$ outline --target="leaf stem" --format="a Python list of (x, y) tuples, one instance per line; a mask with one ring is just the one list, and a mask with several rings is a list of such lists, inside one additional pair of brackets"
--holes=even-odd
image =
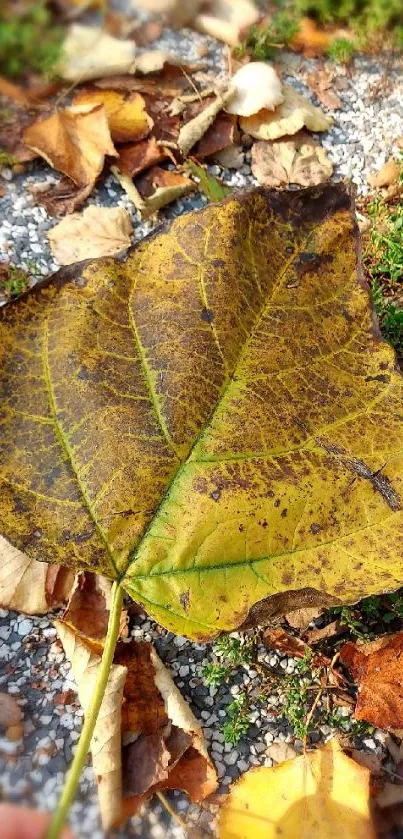
[(45, 839), (58, 839), (62, 830), (75, 795), (88, 752), (100, 709), (102, 704), (120, 630), (120, 621), (124, 592), (119, 582), (114, 582), (111, 594), (111, 604), (107, 634), (95, 688), (90, 705), (88, 709), (72, 763), (67, 775), (62, 794), (48, 829), (45, 835)]

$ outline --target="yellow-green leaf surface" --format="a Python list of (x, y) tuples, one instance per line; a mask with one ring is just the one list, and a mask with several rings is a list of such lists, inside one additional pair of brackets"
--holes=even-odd
[(125, 589), (165, 626), (192, 637), (207, 637), (241, 624), (251, 612), (262, 616), (271, 596), (292, 592), (293, 608), (310, 602), (353, 601), (367, 594), (396, 587), (402, 582), (403, 514), (403, 384), (392, 349), (380, 339), (358, 263), (356, 230), (348, 190), (342, 184), (283, 194), (256, 190), (176, 219), (168, 229), (133, 249), (125, 262), (105, 258), (64, 269), (46, 284), (3, 310), (0, 321), (1, 401), (0, 522), (4, 536), (29, 555), (43, 560), (88, 567), (124, 580)]

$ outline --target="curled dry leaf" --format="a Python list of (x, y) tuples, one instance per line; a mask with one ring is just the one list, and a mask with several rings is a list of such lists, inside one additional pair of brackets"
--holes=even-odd
[(3, 415), (0, 472), (0, 517), (3, 534), (34, 558), (88, 569), (122, 581), (122, 587), (160, 623), (181, 634), (204, 639), (277, 610), (277, 615), (305, 605), (352, 603), (370, 594), (396, 589), (401, 579), (401, 557), (403, 478), (402, 380), (392, 348), (377, 334), (357, 252), (357, 233), (350, 192), (343, 183), (296, 191), (251, 190), (175, 219), (165, 231), (133, 248), (124, 261), (107, 258), (68, 268), (0, 311), (0, 390)]
[(68, 265), (80, 260), (118, 254), (126, 250), (131, 244), (132, 225), (130, 215), (126, 210), (120, 207), (99, 207), (91, 204), (81, 214), (77, 213), (68, 216), (48, 232), (48, 236), (52, 252), (58, 262), (62, 265)]
[(6, 730), (11, 726), (17, 726), (21, 723), (22, 717), (22, 711), (16, 699), (8, 693), (0, 692), (0, 729)]
[(392, 729), (403, 729), (403, 674), (401, 665), (403, 648), (403, 631), (394, 635), (384, 636), (370, 643), (360, 644), (349, 642), (342, 647), (340, 653), (340, 660), (351, 672), (355, 680), (359, 685), (355, 716), (381, 728)]
[(376, 839), (370, 812), (370, 772), (345, 755), (334, 738), (323, 747), (270, 768), (264, 767), (251, 770), (241, 777), (233, 787), (220, 813), (219, 830), (220, 839), (244, 839), (249, 836), (258, 839), (273, 839), (280, 835), (284, 839), (294, 839), (303, 832), (304, 836), (337, 839), (342, 834), (345, 839)]
[(231, 87), (223, 93), (218, 94), (214, 100), (196, 116), (181, 128), (178, 139), (178, 146), (183, 155), (186, 156), (197, 141), (201, 139), (215, 119), (217, 115), (228, 103), (234, 94), (234, 89)]
[(252, 148), (252, 155), (251, 164), (252, 172), (259, 184), (272, 187), (283, 187), (289, 184), (296, 184), (304, 187), (317, 185), (326, 181), (332, 175), (333, 167), (324, 148), (316, 143), (306, 132), (302, 132), (294, 138), (287, 140), (279, 140), (271, 143), (265, 142), (256, 142)]
[(119, 157), (117, 161), (117, 166), (120, 171), (133, 178), (141, 172), (148, 168), (159, 163), (165, 159), (171, 156), (170, 152), (157, 142), (153, 136), (148, 139), (134, 144), (123, 146), (119, 148)]
[(78, 24), (73, 24), (63, 44), (63, 54), (58, 70), (60, 76), (67, 81), (80, 82), (118, 74), (134, 72), (135, 68), (134, 60), (136, 48), (133, 41), (116, 39), (104, 30)]
[(218, 113), (213, 122), (202, 137), (192, 148), (192, 155), (198, 159), (202, 160), (207, 157), (214, 156), (219, 152), (227, 148), (233, 144), (237, 133), (236, 122), (236, 117), (222, 111)]
[[(94, 773), (97, 779), (102, 822), (105, 830), (119, 824), (138, 811), (144, 801), (158, 789), (183, 789), (193, 801), (200, 801), (215, 790), (217, 785), (216, 774), (207, 752), (201, 728), (150, 644), (130, 642), (129, 644), (118, 644), (91, 747)], [(78, 686), (79, 698), (85, 712), (88, 707), (93, 691), (100, 659), (70, 628), (59, 620), (55, 624), (67, 656), (71, 660), (73, 674)]]
[(257, 21), (260, 15), (259, 11), (253, 0), (210, 0), (207, 9), (196, 16), (193, 25), (199, 32), (209, 35), (232, 46), (238, 44), (243, 30), (245, 30)]
[[(307, 652), (313, 652), (307, 644), (299, 638), (292, 635), (281, 628), (265, 629), (262, 640), (265, 645), (270, 649), (274, 649), (278, 650), (282, 653), (297, 658), (303, 658)], [(313, 662), (315, 666), (322, 667), (327, 667), (330, 663), (330, 659), (326, 656), (315, 653), (313, 657)]]
[(307, 607), (287, 612), (284, 616), (290, 626), (296, 629), (300, 629), (304, 630), (307, 629), (310, 623), (318, 618), (322, 612), (321, 608), (313, 607)]
[(87, 185), (83, 187), (77, 187), (68, 177), (63, 177), (56, 185), (52, 185), (43, 190), (41, 184), (36, 184), (31, 187), (31, 191), (37, 202), (44, 205), (49, 215), (59, 217), (73, 212), (83, 204), (92, 192), (94, 184), (91, 182)]
[(317, 71), (307, 76), (307, 81), (310, 87), (314, 92), (317, 97), (324, 106), (331, 109), (336, 110), (340, 108), (342, 103), (340, 99), (332, 87), (332, 83), (335, 77), (335, 73), (334, 69), (318, 69)]
[(56, 566), (51, 566), (27, 556), (0, 536), (0, 606), (9, 609), (28, 614), (45, 614), (51, 609), (61, 605), (68, 599), (74, 582), (74, 573), (69, 569)]
[(142, 175), (137, 179), (136, 186), (140, 194), (144, 201), (145, 206), (141, 211), (144, 218), (148, 217), (163, 207), (177, 199), (195, 190), (195, 184), (191, 179), (184, 175), (155, 166)]
[(24, 133), (24, 142), (47, 161), (49, 165), (66, 175), (79, 187), (86, 188), (92, 187), (103, 168), (106, 154), (114, 157), (118, 155), (111, 139), (106, 111), (101, 104), (90, 111), (77, 112), (67, 109), (59, 111), (49, 117), (33, 123)]
[(398, 182), (400, 177), (401, 168), (398, 161), (393, 158), (395, 157), (390, 157), (388, 161), (384, 164), (378, 172), (369, 176), (368, 181), (371, 186), (378, 188), (390, 186)]
[(142, 140), (149, 134), (153, 125), (153, 121), (146, 111), (146, 104), (140, 93), (133, 93), (126, 97), (124, 93), (113, 90), (92, 90), (80, 92), (73, 100), (73, 106), (70, 110), (74, 112), (75, 108), (79, 114), (87, 107), (91, 109), (99, 105), (103, 105), (106, 112), (112, 141), (118, 143)]
[(235, 92), (226, 106), (226, 112), (240, 116), (248, 116), (255, 115), (263, 109), (274, 111), (277, 106), (284, 102), (284, 97), (280, 80), (272, 66), (265, 62), (251, 62), (241, 67), (230, 80)]
[[(69, 626), (84, 642), (89, 644), (92, 650), (101, 654), (107, 631), (110, 607), (111, 592), (112, 582), (106, 578), (87, 572), (77, 575), (65, 610), (62, 616), (63, 623)], [(127, 612), (122, 610), (120, 622), (120, 637), (127, 637)]]
[(266, 140), (274, 140), (287, 135), (292, 135), (301, 130), (304, 126), (311, 131), (318, 132), (329, 130), (333, 122), (332, 118), (324, 114), (322, 110), (316, 107), (304, 96), (300, 94), (289, 85), (284, 84), (282, 88), (284, 96), (284, 102), (278, 106), (274, 113), (267, 110), (263, 110), (253, 116), (241, 118), (240, 123), (244, 132), (257, 139)]

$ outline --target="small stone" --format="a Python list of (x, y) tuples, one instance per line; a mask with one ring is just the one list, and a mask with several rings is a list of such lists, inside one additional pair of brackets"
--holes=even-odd
[(27, 619), (23, 619), (18, 625), (17, 631), (20, 636), (26, 636), (30, 634), (33, 628), (33, 623), (32, 621)]

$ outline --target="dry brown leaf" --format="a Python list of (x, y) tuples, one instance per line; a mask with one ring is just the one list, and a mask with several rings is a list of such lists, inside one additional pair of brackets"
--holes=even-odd
[[(159, 38), (163, 32), (164, 26), (163, 22), (159, 20), (147, 20), (141, 23), (137, 23), (132, 33), (132, 37), (133, 37), (137, 46), (144, 48)], [(117, 34), (112, 32), (111, 34)]]
[(48, 236), (52, 252), (59, 264), (66, 265), (89, 258), (115, 255), (127, 249), (131, 243), (132, 226), (129, 213), (121, 207), (99, 207), (92, 204), (82, 212), (69, 215), (48, 232)]
[[(67, 606), (62, 616), (62, 620), (85, 642), (89, 644), (94, 652), (101, 653), (108, 626), (112, 584), (107, 578), (87, 572), (77, 575)], [(127, 610), (122, 610), (120, 622), (120, 637), (127, 637)]]
[(9, 729), (10, 726), (17, 726), (20, 724), (22, 717), (22, 712), (20, 707), (15, 698), (8, 693), (0, 692), (0, 729)]
[(340, 653), (340, 661), (350, 670), (359, 686), (357, 702), (355, 710), (355, 717), (366, 721), (384, 729), (403, 729), (403, 672), (401, 663), (403, 652), (403, 631), (393, 635), (384, 636), (373, 642), (361, 644), (349, 642), (342, 647)]
[(62, 78), (72, 82), (80, 82), (118, 74), (134, 72), (135, 68), (134, 60), (136, 49), (133, 41), (116, 39), (103, 30), (90, 26), (84, 26), (80, 24), (73, 24), (63, 44), (63, 56), (58, 69), (59, 74)]
[(73, 107), (69, 110), (80, 112), (87, 106), (91, 108), (101, 105), (105, 106), (112, 142), (121, 143), (143, 140), (149, 134), (153, 126), (153, 121), (146, 111), (146, 104), (140, 93), (134, 93), (126, 97), (124, 93), (113, 90), (90, 90), (81, 92), (73, 99)]
[(112, 78), (108, 78), (96, 80), (93, 84), (98, 88), (105, 89), (123, 90), (132, 92), (136, 91), (151, 96), (165, 97), (170, 98), (180, 96), (190, 87), (189, 81), (183, 74), (180, 68), (169, 65), (165, 65), (162, 72), (151, 74), (145, 76), (117, 75)]
[(378, 172), (368, 177), (368, 181), (370, 186), (378, 188), (390, 186), (398, 182), (400, 177), (400, 164), (391, 156), (388, 161), (384, 164)]
[(145, 203), (144, 209), (141, 211), (144, 218), (148, 217), (163, 207), (177, 199), (193, 191), (197, 188), (195, 183), (189, 178), (181, 174), (160, 168), (161, 167), (155, 166), (138, 178), (136, 184), (138, 190)]
[(161, 162), (166, 158), (171, 156), (169, 150), (164, 149), (162, 145), (158, 144), (154, 136), (137, 143), (125, 146), (119, 147), (119, 157), (117, 163), (119, 170), (130, 177), (134, 177), (146, 169)]
[(256, 142), (252, 149), (252, 160), (251, 164), (252, 172), (260, 185), (275, 187), (283, 187), (289, 184), (295, 184), (306, 187), (321, 184), (332, 175), (333, 167), (324, 148), (319, 145), (304, 131), (291, 140), (279, 140), (271, 143), (265, 142)]
[(24, 133), (24, 141), (28, 147), (44, 158), (52, 167), (66, 175), (79, 187), (92, 187), (103, 168), (105, 155), (117, 156), (118, 154), (112, 142), (105, 108), (101, 105), (88, 112), (80, 113), (67, 109), (59, 111), (49, 117), (32, 124)]
[(265, 754), (270, 758), (276, 763), (280, 763), (284, 761), (293, 759), (298, 756), (298, 752), (296, 750), (291, 744), (290, 744), (283, 741), (274, 743), (266, 749)]
[(339, 621), (333, 621), (324, 627), (311, 630), (305, 633), (304, 636), (309, 645), (319, 643), (324, 640), (332, 638), (341, 633), (345, 632), (346, 627), (342, 625)]
[(81, 206), (91, 193), (94, 186), (92, 182), (84, 187), (76, 187), (74, 183), (67, 177), (63, 177), (56, 185), (52, 185), (43, 190), (41, 184), (35, 184), (29, 189), (39, 203), (44, 205), (49, 215), (59, 217), (73, 212)]
[(251, 62), (241, 67), (231, 79), (231, 85), (235, 91), (226, 107), (226, 112), (240, 116), (251, 116), (264, 109), (274, 111), (276, 107), (284, 101), (281, 83), (273, 67), (266, 62)]
[(399, 784), (393, 784), (386, 782), (382, 790), (377, 797), (376, 801), (379, 807), (383, 808), (387, 808), (393, 806), (397, 804), (403, 803), (403, 786)]
[(38, 157), (37, 153), (28, 148), (23, 141), (23, 134), (26, 129), (37, 117), (37, 112), (34, 110), (30, 110), (25, 107), (11, 107), (6, 111), (6, 115), (0, 120), (0, 148), (7, 153), (12, 155), (18, 163), (24, 163), (29, 162)]
[(307, 76), (307, 81), (310, 87), (323, 105), (328, 108), (335, 110), (341, 108), (341, 100), (333, 89), (332, 84), (335, 72), (333, 68), (331, 69), (321, 68)]
[(191, 148), (201, 139), (215, 119), (219, 111), (221, 111), (234, 95), (234, 91), (231, 87), (223, 93), (218, 95), (213, 101), (196, 116), (180, 129), (178, 140), (178, 146), (183, 155), (187, 156)]
[(295, 50), (303, 52), (305, 56), (312, 57), (326, 52), (334, 35), (320, 29), (313, 19), (305, 17), (300, 22), (298, 32), (294, 35), (290, 43), (290, 47)]
[(260, 15), (259, 11), (253, 0), (210, 0), (207, 9), (196, 16), (193, 25), (199, 32), (209, 35), (232, 46), (236, 45), (239, 42), (242, 32), (255, 23), (256, 23)]
[[(208, 756), (201, 728), (150, 644), (132, 642), (118, 644), (99, 718), (97, 722), (91, 746), (94, 772), (96, 776), (102, 820), (105, 830), (119, 824), (138, 811), (142, 803), (159, 788), (184, 789), (192, 800), (201, 800), (216, 789), (217, 783), (215, 770)], [(72, 630), (59, 620), (55, 624), (67, 656), (71, 662), (74, 677), (77, 683), (80, 702), (86, 712), (93, 691), (100, 660)], [(124, 770), (122, 780), (122, 741)]]
[(25, 554), (14, 547), (0, 535), (0, 603), (1, 607), (29, 614), (44, 614), (67, 600), (72, 588), (74, 580), (74, 572), (59, 566), (50, 566), (43, 562), (28, 558)]
[(193, 146), (192, 155), (199, 160), (215, 155), (224, 149), (226, 149), (234, 143), (234, 139), (236, 135), (236, 117), (222, 111), (216, 117), (202, 138)]
[(356, 762), (370, 770), (371, 774), (379, 774), (382, 770), (382, 764), (380, 759), (378, 755), (373, 752), (368, 752), (361, 749), (352, 749), (351, 754), (351, 758)]
[(273, 113), (265, 109), (253, 116), (241, 118), (240, 123), (244, 132), (257, 139), (266, 140), (274, 140), (287, 135), (293, 135), (306, 126), (310, 131), (319, 132), (328, 130), (333, 123), (332, 118), (324, 114), (322, 110), (316, 107), (304, 96), (300, 94), (289, 85), (283, 85), (284, 102), (278, 106)]
[[(264, 631), (262, 639), (264, 644), (270, 649), (275, 649), (286, 655), (296, 658), (303, 658), (310, 649), (306, 643), (299, 638), (288, 633), (281, 628), (269, 628)], [(314, 654), (313, 660), (316, 666), (321, 667), (327, 667), (330, 663), (330, 659), (326, 656), (319, 654)]]

